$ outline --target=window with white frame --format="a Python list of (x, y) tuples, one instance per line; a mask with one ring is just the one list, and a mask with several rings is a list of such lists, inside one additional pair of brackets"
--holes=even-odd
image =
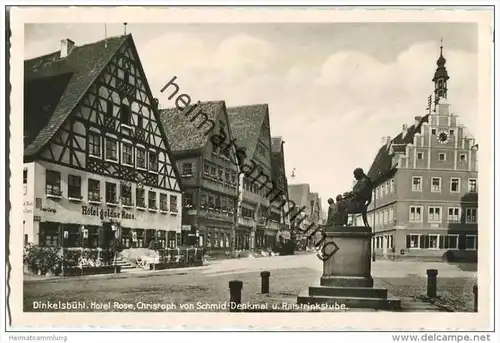
[(423, 153), (422, 152), (418, 152), (417, 154), (417, 158), (418, 160), (422, 160), (423, 158)]
[(133, 166), (133, 145), (129, 143), (123, 143), (122, 148), (122, 162), (124, 165)]
[(389, 189), (390, 185), (389, 187), (389, 182), (386, 182), (385, 187), (385, 193), (386, 195), (389, 194)]
[(80, 176), (72, 175), (68, 175), (68, 197), (74, 199), (80, 199), (82, 198), (81, 185), (81, 178)]
[(393, 207), (390, 207), (389, 210), (389, 219), (388, 217), (389, 223), (392, 223), (394, 219), (394, 211)]
[(163, 211), (168, 211), (168, 196), (169, 195), (162, 193), (160, 195), (160, 210)]
[(428, 222), (431, 223), (440, 223), (441, 221), (441, 209), (440, 207), (430, 206), (428, 208)]
[(105, 185), (105, 199), (107, 204), (116, 204), (117, 202), (117, 187), (115, 183), (110, 182), (106, 182)]
[(441, 192), (441, 178), (439, 177), (434, 177), (432, 178), (431, 179), (431, 191), (434, 192)]
[(390, 192), (393, 193), (395, 192), (395, 181), (393, 178), (390, 183)]
[(148, 157), (149, 165), (149, 170), (155, 172), (159, 171), (158, 170), (158, 154), (154, 151), (149, 151)]
[(437, 234), (430, 234), (429, 237), (429, 243), (428, 248), (431, 249), (438, 249), (439, 243), (439, 235)]
[(468, 192), (472, 193), (476, 193), (477, 191), (477, 180), (475, 179), (469, 179), (469, 183)]
[(469, 224), (476, 224), (477, 222), (477, 208), (466, 208), (466, 223)]
[(446, 153), (439, 153), (439, 161), (446, 161)]
[(88, 138), (88, 147), (89, 155), (92, 156), (101, 158), (101, 137), (99, 133), (94, 131), (89, 131)]
[(448, 210), (448, 214), (447, 221), (450, 223), (456, 223), (460, 222), (460, 208), (458, 207), (449, 207)]
[(460, 162), (467, 162), (467, 155), (465, 154), (460, 154)]
[(418, 192), (422, 191), (422, 177), (418, 176), (414, 176), (413, 178), (412, 176), (412, 191), (418, 191)]
[(477, 236), (475, 235), (466, 235), (465, 246), (465, 250), (476, 250), (477, 248)]
[(177, 196), (173, 195), (170, 195), (170, 211), (175, 213), (178, 212), (177, 205)]
[(422, 222), (422, 206), (410, 206), (410, 210), (409, 221), (412, 222)]
[(144, 169), (146, 169), (146, 153), (145, 148), (139, 147), (137, 147), (136, 150), (136, 156), (137, 164), (137, 168)]
[(188, 176), (193, 174), (193, 167), (192, 163), (184, 163), (182, 166), (182, 175), (184, 176)]
[(61, 186), (61, 173), (57, 171), (47, 170), (46, 171), (46, 194), (49, 195), (60, 196), (62, 195)]
[(406, 248), (411, 249), (416, 249), (420, 248), (420, 235), (416, 234), (410, 234), (406, 236), (407, 243), (406, 241)]
[(450, 180), (450, 192), (455, 193), (459, 193), (460, 191), (460, 178), (456, 177), (452, 177)]
[(106, 160), (113, 161), (115, 162), (118, 161), (118, 151), (117, 140), (114, 138), (107, 136), (105, 140), (105, 156)]

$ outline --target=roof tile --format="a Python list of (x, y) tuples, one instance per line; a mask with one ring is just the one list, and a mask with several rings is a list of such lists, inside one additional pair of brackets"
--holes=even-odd
[[(35, 155), (50, 140), (101, 73), (127, 39), (131, 39), (131, 35), (124, 35), (81, 46), (75, 46), (68, 56), (60, 58), (60, 51), (24, 61), (25, 86), (32, 89), (25, 96), (24, 103), (30, 103), (35, 89), (40, 88), (44, 84), (51, 87), (56, 86), (59, 97), (57, 103), (53, 103), (53, 98), (49, 95), (47, 102), (38, 100), (34, 101), (39, 107), (29, 106), (24, 125), (30, 125), (41, 119), (42, 123), (36, 123), (37, 127), (26, 129), (29, 134), (29, 141), (24, 151), (25, 156)], [(51, 104), (55, 106), (51, 114), (40, 115), (40, 111)], [(64, 80), (64, 77), (58, 78), (58, 76), (65, 75), (70, 80)]]

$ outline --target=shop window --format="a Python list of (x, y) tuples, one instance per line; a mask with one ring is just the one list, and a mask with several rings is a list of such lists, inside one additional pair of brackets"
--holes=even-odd
[(167, 239), (168, 247), (171, 248), (175, 248), (176, 246), (176, 232), (174, 231), (168, 231), (167, 234)]
[(51, 222), (41, 222), (39, 225), (39, 245), (44, 246), (57, 246), (59, 243), (59, 224)]
[(182, 245), (182, 234), (177, 232), (176, 235), (176, 246), (178, 247)]

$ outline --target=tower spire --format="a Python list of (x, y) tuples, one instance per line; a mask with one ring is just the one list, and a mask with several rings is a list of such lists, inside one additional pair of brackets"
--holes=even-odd
[(436, 106), (441, 98), (447, 99), (447, 82), (449, 79), (448, 73), (446, 67), (446, 60), (443, 55), (443, 40), (441, 37), (440, 44), (440, 53), (439, 57), (436, 62), (437, 66), (434, 76), (432, 80), (435, 85), (434, 95), (435, 101)]

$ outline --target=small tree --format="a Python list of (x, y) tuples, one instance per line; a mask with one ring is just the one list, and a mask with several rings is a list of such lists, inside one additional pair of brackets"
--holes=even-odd
[(114, 261), (114, 273), (117, 273), (118, 266), (116, 265), (117, 259), (118, 254), (123, 250), (123, 246), (121, 240), (115, 237), (110, 241), (109, 246), (109, 250), (112, 252)]

